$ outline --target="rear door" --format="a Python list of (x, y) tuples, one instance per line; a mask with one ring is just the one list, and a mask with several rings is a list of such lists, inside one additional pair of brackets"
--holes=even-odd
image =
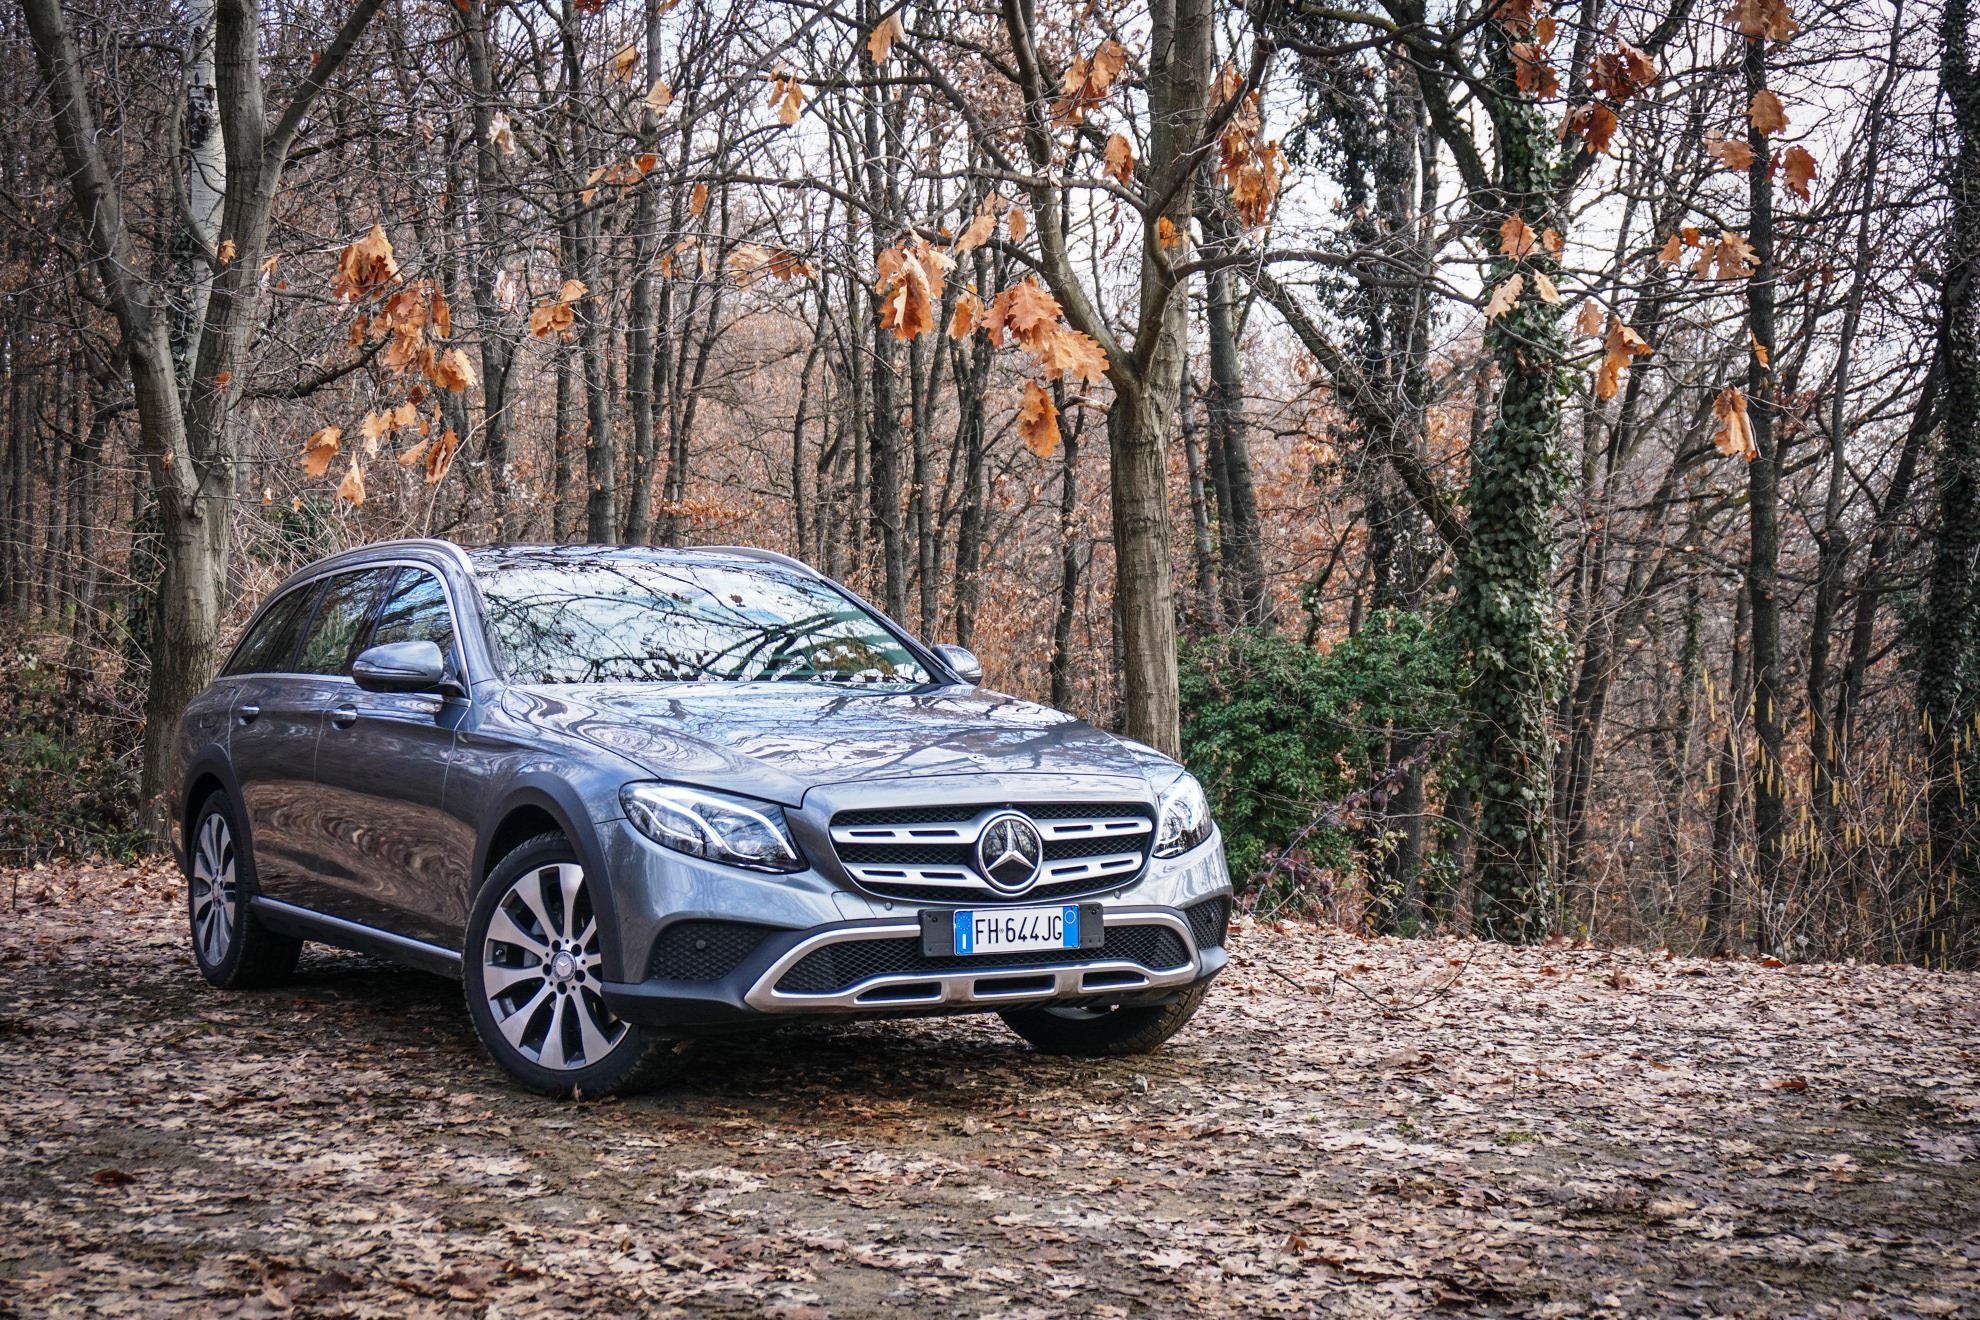
[(307, 806), (313, 777), (317, 711), (299, 708), (291, 689), (291, 673), (303, 633), (307, 630), (323, 585), (321, 579), (293, 588), (265, 610), (231, 658), (225, 675), (234, 680), (229, 711), (228, 754), (241, 797), (241, 810), (251, 846), (260, 893), (287, 901), (296, 902), (305, 888), (296, 831)]
[[(457, 724), (469, 706), (464, 697), (425, 693), (371, 693), (353, 685), (329, 711), (316, 747), (316, 800), (327, 826), (318, 861), (324, 882), (338, 891), (339, 916), (446, 947), (458, 947), (465, 924), (465, 858), (442, 810)], [(424, 567), (404, 566), (387, 587), (366, 635), (355, 649), (395, 642), (432, 641), (448, 656), (448, 675), (458, 681), (462, 671), (453, 613), (440, 576)]]

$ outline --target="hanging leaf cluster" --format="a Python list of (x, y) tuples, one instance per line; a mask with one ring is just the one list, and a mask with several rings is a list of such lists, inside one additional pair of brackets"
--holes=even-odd
[(869, 36), (867, 47), (870, 59), (877, 66), (885, 66), (889, 59), (893, 45), (906, 36), (899, 10), (897, 10), (876, 24)]
[(1061, 78), (1062, 93), (1053, 106), (1054, 121), (1063, 127), (1072, 127), (1083, 123), (1088, 115), (1103, 104), (1126, 67), (1127, 52), (1118, 41), (1107, 39), (1089, 56), (1076, 54)]
[(878, 258), (875, 291), (880, 298), (879, 321), (881, 327), (891, 330), (897, 340), (911, 340), (935, 329), (935, 305), (942, 299), (946, 274), (955, 266), (953, 255), (923, 238), (918, 238), (883, 251)]
[[(1523, 216), (1514, 212), (1499, 227), (1499, 255), (1516, 264), (1526, 263), (1539, 252), (1557, 260), (1564, 246), (1560, 234), (1550, 227), (1538, 236)], [(1487, 302), (1485, 317), (1488, 322), (1496, 320), (1513, 310), (1523, 293), (1530, 287), (1541, 303), (1558, 304), (1564, 300), (1549, 275), (1537, 266), (1530, 270), (1515, 271), (1495, 288)]]
[(812, 264), (786, 249), (749, 243), (738, 244), (727, 259), (732, 276), (739, 287), (750, 288), (768, 277), (781, 283), (815, 277), (816, 271)]
[(1759, 457), (1744, 394), (1736, 386), (1726, 385), (1715, 399), (1713, 413), (1718, 425), (1713, 437), (1715, 446), (1722, 455), (1739, 457), (1750, 463)]
[(1278, 141), (1265, 139), (1258, 93), (1244, 90), (1244, 79), (1234, 66), (1226, 65), (1218, 80), (1218, 102), (1227, 104), (1234, 98), (1242, 97), (1219, 139), (1218, 177), (1230, 192), (1234, 208), (1245, 227), (1255, 229), (1265, 225), (1282, 185), (1286, 162)]
[(1619, 388), (1621, 372), (1632, 364), (1633, 358), (1651, 353), (1652, 346), (1617, 317), (1611, 317), (1604, 343), (1604, 353), (1598, 370), (1596, 392), (1598, 399), (1605, 401), (1614, 398)]
[[(1776, 92), (1763, 87), (1752, 96), (1744, 116), (1752, 134), (1733, 138), (1715, 131), (1707, 134), (1704, 146), (1708, 155), (1719, 169), (1735, 172), (1748, 172), (1756, 161), (1754, 138), (1763, 143), (1786, 132), (1792, 120)], [(1728, 24), (1748, 41), (1786, 42), (1802, 29), (1784, 0), (1739, 0), (1725, 13)], [(1768, 177), (1783, 179), (1788, 190), (1805, 203), (1812, 200), (1812, 186), (1819, 173), (1818, 162), (1805, 146), (1795, 142), (1777, 153), (1769, 148)]]
[(622, 160), (594, 168), (587, 177), (580, 193), (580, 200), (584, 205), (591, 206), (602, 186), (616, 186), (620, 197), (624, 197), (633, 186), (658, 164), (657, 154), (648, 152), (631, 155)]
[(1614, 50), (1598, 52), (1591, 61), (1587, 81), (1595, 97), (1571, 110), (1564, 129), (1579, 136), (1591, 152), (1608, 155), (1613, 135), (1619, 123), (1618, 111), (1632, 98), (1640, 96), (1656, 83), (1658, 74), (1654, 63), (1647, 54), (1619, 37)]
[(804, 96), (795, 73), (771, 75), (772, 88), (768, 103), (777, 108), (780, 123), (787, 127), (795, 125), (801, 116), (804, 102)]
[(576, 279), (565, 280), (556, 295), (542, 299), (532, 308), (529, 319), (529, 331), (534, 337), (545, 338), (553, 334), (567, 334), (573, 329), (575, 305), (590, 292), (584, 282)]
[[(1046, 378), (1098, 383), (1106, 373), (1106, 354), (1097, 341), (1065, 324), (1061, 304), (1029, 275), (985, 303), (972, 287), (955, 291), (946, 333), (959, 341), (981, 331), (998, 349), (1010, 342), (1030, 354)], [(935, 331), (956, 255), (988, 239), (999, 202), (987, 197), (965, 232), (946, 248), (918, 235), (880, 253), (874, 289), (879, 300), (878, 323), (904, 342)], [(1041, 457), (1048, 456), (1057, 446), (1056, 405), (1036, 380), (1027, 383), (1019, 409), (1019, 429), (1030, 449)], [(1023, 211), (1008, 206), (1012, 221)]]
[[(425, 458), (428, 485), (444, 478), (458, 441), (448, 429), (437, 446), (426, 441), (433, 424), (419, 412), (431, 389), (459, 394), (478, 383), (473, 363), (463, 348), (447, 343), (452, 334), (451, 307), (443, 291), (429, 278), (404, 282), (390, 240), (378, 224), (367, 235), (341, 250), (332, 282), (334, 296), (363, 308), (353, 319), (348, 342), (355, 349), (384, 340), (378, 367), (397, 376), (415, 376), (401, 403), (369, 413), (361, 423), (362, 455), (352, 453), (336, 494), (353, 505), (362, 505), (366, 496), (362, 459), (376, 457), (382, 443), (403, 434), (419, 439), (400, 459), (402, 466)], [(323, 478), (342, 447), (343, 428), (325, 425), (307, 438), (298, 461), (307, 478)]]
[(1664, 266), (1674, 267), (1686, 261), (1686, 251), (1696, 252), (1687, 268), (1697, 278), (1736, 279), (1751, 275), (1756, 255), (1745, 237), (1723, 229), (1716, 238), (1706, 236), (1696, 227), (1684, 226), (1668, 235), (1657, 257)]

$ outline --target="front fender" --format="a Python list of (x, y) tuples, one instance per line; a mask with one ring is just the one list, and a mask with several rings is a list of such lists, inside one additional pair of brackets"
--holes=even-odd
[(537, 809), (550, 816), (576, 853), (587, 875), (596, 878), (591, 891), (600, 930), (600, 951), (607, 980), (623, 979), (623, 951), (620, 947), (617, 898), (593, 821), (593, 814), (583, 795), (570, 782), (546, 770), (526, 770), (513, 779), (483, 816), (475, 845), (472, 872), (476, 892), (502, 857), (496, 854), (498, 841), (502, 852), (524, 840), (507, 837), (502, 827), (518, 810)]

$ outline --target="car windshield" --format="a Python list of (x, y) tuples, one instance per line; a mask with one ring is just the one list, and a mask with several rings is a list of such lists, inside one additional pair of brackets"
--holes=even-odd
[(790, 681), (898, 688), (927, 684), (930, 673), (876, 618), (828, 583), (773, 566), (710, 564), (590, 554), (583, 557), (513, 556), (477, 557), (478, 578), (494, 638), (510, 677), (521, 683), (712, 682)]

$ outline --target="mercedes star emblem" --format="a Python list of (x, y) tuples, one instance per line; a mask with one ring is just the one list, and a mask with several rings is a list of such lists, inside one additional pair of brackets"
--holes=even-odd
[(1043, 841), (1035, 824), (1024, 815), (1008, 812), (994, 817), (984, 825), (976, 846), (976, 866), (994, 888), (1007, 893), (1018, 893), (1030, 888), (1037, 878), (1043, 860)]

